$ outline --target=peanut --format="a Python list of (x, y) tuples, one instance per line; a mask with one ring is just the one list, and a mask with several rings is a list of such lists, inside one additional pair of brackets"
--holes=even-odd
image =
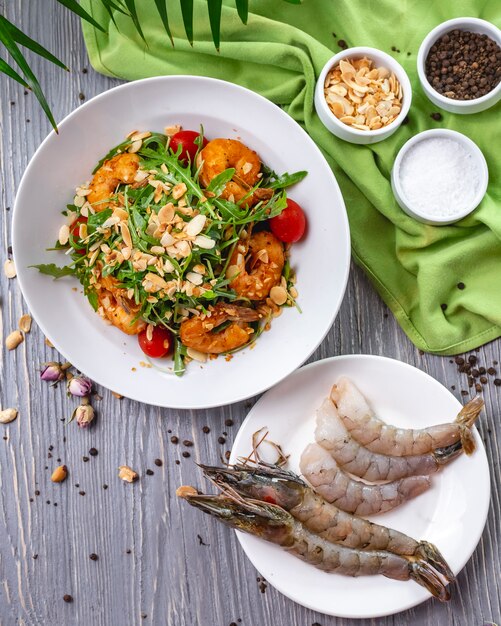
[(16, 349), (19, 344), (22, 343), (24, 338), (22, 333), (18, 330), (11, 332), (5, 339), (5, 344), (8, 350), (12, 350)]

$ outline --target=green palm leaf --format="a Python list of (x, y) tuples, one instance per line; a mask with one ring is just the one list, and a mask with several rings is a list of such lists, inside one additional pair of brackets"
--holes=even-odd
[[(18, 44), (27, 48), (44, 58), (64, 69), (68, 70), (65, 64), (45, 48), (25, 34), (0, 14), (0, 41), (22, 71), (24, 78), (17, 72), (4, 60), (0, 58), (0, 72), (11, 78), (27, 88), (32, 90), (56, 132), (57, 127), (49, 106), (38, 81), (19, 48)], [(142, 39), (146, 41), (137, 13), (135, 0), (100, 0), (116, 27), (114, 11), (119, 12), (131, 18), (138, 33)], [(209, 19), (213, 41), (216, 48), (219, 52), (221, 26), (222, 0), (207, 0)], [(188, 42), (193, 46), (194, 36), (193, 32), (194, 0), (179, 0), (181, 9), (183, 23)], [(86, 11), (82, 8), (77, 0), (56, 0), (62, 5), (104, 33), (104, 28)], [(168, 17), (167, 6), (168, 0), (154, 0), (163, 25), (172, 44), (174, 43)], [(249, 0), (235, 0), (235, 4), (241, 23), (247, 24), (249, 11)], [(284, 0), (292, 4), (301, 4), (301, 0)]]
[(191, 46), (193, 46), (193, 0), (180, 0), (183, 22), (187, 38)]
[(68, 67), (45, 48), (38, 43), (27, 36), (13, 24), (5, 20), (7, 26), (15, 42), (27, 48), (65, 70), (69, 71)]
[(235, 0), (235, 2), (238, 14), (243, 24), (247, 24), (248, 18), (248, 14), (249, 6), (248, 0)]
[(221, 20), (222, 0), (207, 0), (208, 10), (212, 36), (215, 47), (218, 52), (220, 48), (220, 34)]
[(125, 15), (128, 15), (127, 11), (120, 5), (116, 4), (113, 0), (101, 0), (101, 2), (108, 13), (113, 23), (118, 30), (118, 28), (113, 10), (118, 11)]
[(145, 38), (139, 21), (135, 4), (135, 0), (124, 0), (126, 6), (129, 12), (131, 18), (138, 33), (146, 44), (146, 40)]
[(82, 8), (77, 0), (56, 0), (61, 4), (76, 14), (90, 23), (95, 27), (103, 32), (106, 30), (86, 11)]
[(0, 73), (3, 73), (11, 78), (15, 80), (26, 88), (30, 89), (29, 85), (7, 62), (0, 58)]
[(8, 20), (0, 15), (0, 40), (16, 63), (22, 71), (28, 84), (31, 88), (54, 129), (57, 133), (57, 126), (49, 106), (38, 81), (32, 71), (11, 34), (10, 26), (12, 26)]
[(170, 28), (168, 17), (167, 8), (167, 0), (155, 0), (155, 3), (165, 29), (170, 39), (172, 45), (174, 46), (174, 42)]

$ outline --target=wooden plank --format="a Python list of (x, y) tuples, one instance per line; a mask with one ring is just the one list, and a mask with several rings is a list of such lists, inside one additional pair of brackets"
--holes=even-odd
[[(0, 463), (0, 623), (5, 624), (87, 624), (108, 626), (145, 623), (184, 626), (199, 624), (225, 626), (242, 618), (242, 625), (270, 625), (314, 624), (347, 626), (375, 624), (373, 620), (356, 621), (326, 617), (296, 605), (269, 586), (261, 594), (255, 570), (246, 559), (232, 532), (182, 506), (174, 495), (179, 484), (202, 484), (194, 461), (215, 461), (229, 448), (239, 425), (256, 399), (211, 411), (166, 411), (115, 398), (106, 390), (98, 389), (103, 399), (95, 402), (98, 413), (96, 426), (86, 432), (64, 423), (75, 403), (67, 399), (63, 386), (55, 389), (39, 382), (39, 364), (58, 357), (47, 345), (36, 326), (15, 353), (6, 353), (2, 342), (0, 349), (0, 405), (19, 407), (19, 420), (0, 428)], [(500, 389), (489, 386), (485, 394), (488, 410), (480, 426), (492, 467), (492, 504), (486, 529), (476, 552), (460, 576), (447, 607), (432, 601), (398, 616), (377, 620), (378, 626), (437, 624), (473, 625), (488, 621), (501, 622), (500, 564), (501, 490), (499, 464), (500, 438)], [(354, 267), (340, 314), (327, 338), (309, 361), (344, 353), (383, 354), (416, 365), (456, 391), (457, 398), (466, 381), (449, 359), (420, 354), (409, 342), (361, 272)], [(89, 68), (78, 21), (58, 4), (30, 3), (15, 0), (5, 5), (6, 16), (38, 39), (72, 67), (71, 75), (30, 56), (58, 121), (85, 100), (119, 83), (96, 74)], [(0, 261), (4, 262), (10, 242), (11, 210), (16, 188), (31, 156), (50, 128), (32, 95), (24, 95), (24, 89), (0, 76), (0, 166), (3, 180), (0, 189)], [(9, 282), (1, 273), (0, 329), (3, 338), (27, 309), (14, 280)], [(117, 466), (127, 463), (142, 475), (138, 484), (126, 485), (117, 478)], [(64, 486), (50, 483), (50, 474), (59, 459), (68, 465), (71, 474)], [(499, 340), (479, 350), (478, 357), (485, 365), (501, 359)], [(189, 460), (182, 457), (183, 446), (170, 441), (171, 435), (194, 441)], [(216, 439), (224, 431), (229, 434), (223, 446)], [(72, 594), (74, 603), (64, 603), (63, 594)], [(91, 457), (87, 450), (96, 447), (99, 455)], [(211, 434), (202, 433), (203, 425), (210, 425)], [(226, 419), (234, 420), (234, 426), (225, 426)], [(89, 558), (91, 552), (99, 556), (96, 562)], [(153, 460), (163, 460), (159, 468)]]

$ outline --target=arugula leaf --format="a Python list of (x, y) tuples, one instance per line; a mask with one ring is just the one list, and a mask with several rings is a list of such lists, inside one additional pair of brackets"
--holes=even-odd
[(54, 277), (54, 279), (58, 279), (67, 276), (72, 276), (76, 275), (75, 269), (71, 267), (67, 266), (60, 267), (55, 265), (54, 262), (50, 264), (43, 264), (28, 266), (38, 269), (40, 273)]
[(96, 228), (102, 225), (112, 214), (112, 210), (108, 208), (100, 212), (88, 216), (88, 227)]
[(220, 196), (224, 189), (226, 184), (232, 179), (235, 173), (235, 168), (228, 168), (216, 176), (212, 179), (207, 187), (207, 191), (213, 192), (216, 196)]
[(276, 180), (272, 181), (267, 187), (274, 190), (283, 189), (287, 187), (295, 184), (301, 181), (307, 176), (308, 172), (306, 171), (299, 171), (292, 174), (285, 173), (281, 176), (276, 178)]

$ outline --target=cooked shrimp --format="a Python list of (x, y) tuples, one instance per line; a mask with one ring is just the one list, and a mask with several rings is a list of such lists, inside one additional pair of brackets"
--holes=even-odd
[(100, 288), (97, 292), (98, 301), (104, 315), (111, 323), (125, 333), (131, 335), (137, 334), (147, 326), (143, 319), (138, 318), (138, 313), (140, 308), (134, 301), (127, 297), (127, 291), (118, 287), (118, 281), (111, 276), (107, 276), (100, 279)]
[[(237, 203), (241, 202), (249, 193), (250, 189), (258, 183), (261, 166), (259, 155), (237, 140), (217, 138), (211, 141), (202, 149), (198, 156), (197, 166), (201, 168), (199, 177), (203, 186), (207, 187), (213, 178), (229, 168), (235, 168), (234, 178), (226, 184), (220, 197), (232, 200)], [(242, 205), (249, 207), (262, 200), (268, 200), (273, 194), (272, 190), (259, 188), (250, 196), (246, 198)]]
[(466, 454), (471, 454), (475, 448), (475, 444), (471, 429), (484, 404), (482, 398), (476, 397), (465, 405), (456, 418), (455, 422), (433, 426), (419, 430), (399, 428), (387, 424), (375, 416), (363, 395), (349, 378), (343, 377), (332, 388), (331, 397), (346, 428), (354, 439), (373, 452), (398, 456), (425, 454), (436, 449), (452, 445), (460, 441)]
[(439, 550), (431, 544), (423, 541), (419, 542), (400, 532), (347, 513), (327, 502), (292, 472), (271, 466), (259, 465), (255, 467), (237, 466), (226, 468), (202, 466), (204, 474), (224, 491), (232, 488), (242, 496), (259, 500), (280, 506), (289, 512), (309, 530), (330, 541), (351, 548), (366, 550), (383, 550), (403, 556), (420, 558), (428, 562), (441, 574), (453, 581), (454, 576)]
[[(180, 339), (184, 345), (203, 353), (218, 354), (230, 351), (242, 346), (250, 340), (252, 332), (249, 322), (259, 320), (259, 315), (254, 309), (228, 304), (218, 304), (210, 310), (210, 315), (192, 317), (182, 322), (180, 326)], [(228, 321), (232, 322), (218, 332), (218, 327)]]
[(317, 424), (315, 432), (316, 442), (329, 451), (339, 465), (349, 473), (371, 482), (394, 480), (408, 476), (427, 475), (438, 471), (440, 467), (461, 454), (462, 450), (460, 442), (427, 454), (402, 457), (384, 455), (372, 452), (355, 441), (345, 427), (332, 400), (328, 397), (317, 412)]
[(328, 451), (318, 444), (313, 443), (308, 445), (301, 455), (300, 466), (302, 474), (306, 479), (324, 499), (349, 513), (365, 516), (375, 515), (389, 511), (424, 492), (432, 485), (429, 476), (412, 476), (382, 484), (370, 485), (352, 478), (339, 467)]
[(332, 572), (354, 577), (381, 574), (392, 579), (404, 581), (413, 579), (441, 601), (449, 600), (450, 595), (446, 587), (434, 569), (427, 563), (420, 560), (410, 560), (398, 555), (379, 550), (363, 551), (336, 544), (314, 534), (306, 528), (289, 513), (278, 506), (234, 496), (230, 497), (198, 494), (191, 488), (182, 487), (176, 492), (190, 504), (213, 516), (226, 525), (248, 533), (280, 546), (293, 555), (325, 572)]
[(87, 197), (88, 202), (92, 204), (96, 212), (100, 212), (107, 208), (113, 203), (109, 201), (114, 194), (119, 183), (132, 183), (139, 166), (139, 157), (134, 153), (121, 153), (104, 162), (102, 166), (96, 171), (89, 187), (92, 191)]
[(272, 288), (280, 283), (285, 260), (283, 245), (271, 232), (262, 231), (252, 235), (247, 239), (236, 246), (233, 253), (225, 276), (231, 279), (230, 286), (239, 296), (254, 300), (263, 300), (268, 296)]

